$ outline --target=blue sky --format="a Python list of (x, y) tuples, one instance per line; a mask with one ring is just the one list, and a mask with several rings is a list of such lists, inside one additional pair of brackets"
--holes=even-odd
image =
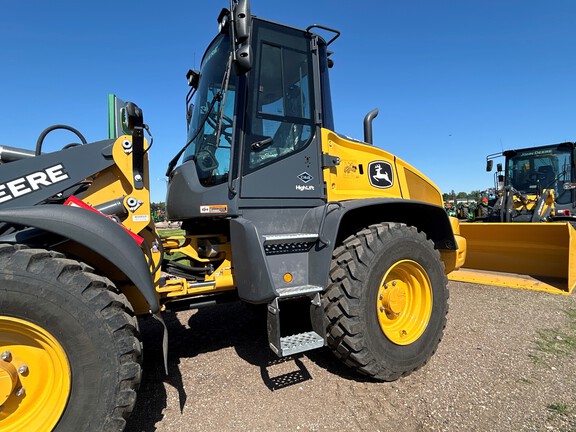
[[(485, 171), (485, 156), (505, 149), (576, 140), (576, 2), (572, 0), (389, 0), (354, 2), (339, 0), (251, 1), (252, 14), (301, 28), (316, 23), (341, 30), (342, 36), (331, 46), (335, 63), (331, 77), (336, 131), (362, 139), (362, 119), (374, 107), (381, 111), (374, 123), (374, 143), (404, 159), (430, 177), (444, 192), (480, 190), (493, 186), (493, 176)], [(151, 179), (152, 201), (164, 201), (166, 188), (164, 174), (168, 162), (186, 140), (185, 120), (186, 70), (199, 66), (204, 50), (217, 31), (216, 17), (228, 1), (163, 1), (101, 0), (97, 2), (20, 0), (3, 3), (0, 18), (0, 144), (33, 149), (41, 132), (52, 124), (68, 124), (80, 130), (90, 142), (107, 138), (107, 95), (111, 93), (139, 104), (155, 138), (151, 153)], [(77, 140), (68, 131), (50, 133), (44, 148), (50, 152)]]

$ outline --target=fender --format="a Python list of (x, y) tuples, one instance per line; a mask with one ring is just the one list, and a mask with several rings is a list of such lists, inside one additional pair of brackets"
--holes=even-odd
[(414, 200), (381, 198), (371, 198), (337, 202), (329, 202), (325, 206), (314, 208), (307, 214), (303, 224), (302, 232), (313, 232), (320, 222), (320, 246), (310, 257), (310, 268), (319, 270), (310, 274), (310, 283), (326, 287), (329, 278), (325, 269), (329, 268), (332, 257), (332, 253), (338, 241), (354, 233), (360, 228), (374, 223), (387, 222), (397, 222), (417, 227), (421, 231), (425, 232), (434, 243), (437, 249), (458, 250), (458, 244), (454, 236), (448, 215), (442, 207), (428, 203)]
[(81, 244), (113, 263), (131, 280), (149, 304), (152, 313), (157, 313), (160, 309), (149, 268), (143, 253), (139, 246), (123, 228), (115, 222), (94, 212), (77, 207), (51, 204), (38, 206), (14, 208), (0, 210), (0, 222), (4, 222), (38, 228), (68, 238)]

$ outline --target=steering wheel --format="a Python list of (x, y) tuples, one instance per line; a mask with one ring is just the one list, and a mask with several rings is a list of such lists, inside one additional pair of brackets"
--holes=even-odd
[[(230, 143), (231, 143), (233, 120), (226, 115), (222, 115), (221, 120), (222, 118), (221, 127), (221, 133), (226, 139)], [(218, 128), (218, 113), (211, 113), (207, 119), (207, 123), (216, 131)]]

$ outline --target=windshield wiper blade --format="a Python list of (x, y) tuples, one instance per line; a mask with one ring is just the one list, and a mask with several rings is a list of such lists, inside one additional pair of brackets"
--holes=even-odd
[(222, 104), (221, 102), (218, 117), (218, 123), (217, 121), (218, 126), (216, 138), (216, 146), (219, 146), (220, 138), (222, 130), (222, 119), (224, 115), (224, 110), (225, 106), (226, 96), (228, 92), (228, 88), (230, 79), (230, 75), (232, 66), (232, 53), (230, 53), (225, 73), (223, 81), (223, 85), (221, 87), (221, 94), (223, 90)]
[(169, 177), (181, 156), (191, 143), (196, 139), (199, 134), (203, 129), (203, 127), (207, 120), (216, 102), (221, 100), (223, 95), (222, 91), (219, 91), (213, 98), (208, 109), (206, 114), (202, 120), (197, 128), (196, 132), (191, 139), (186, 142), (186, 143), (170, 162), (165, 175)]
[[(191, 139), (187, 141), (185, 145), (173, 158), (168, 165), (168, 168), (165, 174), (167, 178), (172, 172), (181, 156), (188, 147), (197, 137), (202, 130), (212, 111), (216, 102), (222, 101), (226, 94), (227, 93), (232, 64), (232, 53), (230, 53), (229, 58), (219, 93), (217, 92), (211, 102), (206, 114), (200, 123), (195, 133)], [(218, 143), (220, 138), (222, 118), (224, 109), (224, 104), (223, 102), (219, 113), (218, 122), (217, 138), (216, 143)]]

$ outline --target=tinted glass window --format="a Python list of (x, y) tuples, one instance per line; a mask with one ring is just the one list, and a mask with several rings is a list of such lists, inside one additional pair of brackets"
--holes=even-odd
[[(309, 41), (304, 33), (291, 29), (279, 28), (270, 23), (262, 23), (257, 27), (256, 50), (257, 66), (254, 71), (251, 86), (252, 101), (250, 105), (250, 112), (246, 151), (246, 167), (249, 172), (294, 153), (303, 148), (311, 140), (313, 121), (311, 60), (308, 50)], [(257, 142), (265, 142), (265, 145), (254, 148), (251, 144)]]

